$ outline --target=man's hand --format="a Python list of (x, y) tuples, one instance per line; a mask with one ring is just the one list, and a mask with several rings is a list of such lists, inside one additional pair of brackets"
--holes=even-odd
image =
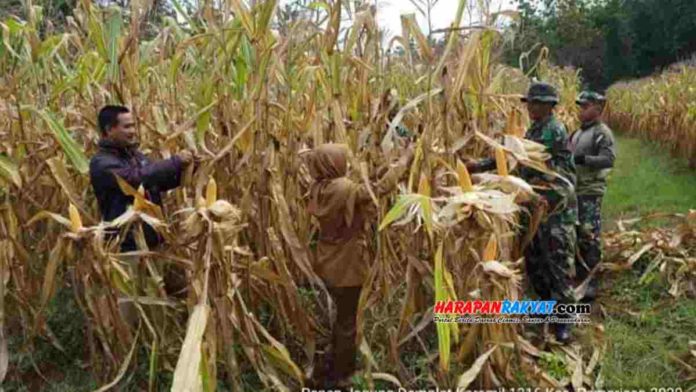
[(401, 158), (400, 158), (404, 164), (408, 164), (414, 157), (415, 153), (415, 149), (416, 147), (414, 143), (410, 143), (407, 147), (401, 150)]
[(478, 160), (466, 160), (465, 165), (470, 173), (473, 174), (479, 173), (492, 170), (496, 168), (496, 164), (495, 159), (491, 158), (485, 158)]
[(188, 166), (189, 165), (194, 161), (194, 157), (192, 153), (191, 152), (187, 150), (182, 150), (178, 155), (178, 156), (181, 160), (184, 166)]

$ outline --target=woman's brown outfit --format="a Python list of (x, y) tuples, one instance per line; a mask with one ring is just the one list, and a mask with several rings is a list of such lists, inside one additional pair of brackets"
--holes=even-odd
[[(355, 371), (356, 341), (356, 321), (358, 302), (362, 286), (368, 274), (369, 264), (364, 224), (371, 205), (371, 199), (366, 185), (356, 183), (346, 177), (347, 171), (347, 146), (339, 144), (324, 144), (317, 147), (311, 152), (308, 162), (310, 172), (315, 181), (311, 186), (308, 210), (319, 222), (320, 230), (318, 239), (315, 271), (327, 286), (337, 306), (337, 317), (333, 328), (332, 341), (333, 346), (331, 372), (330, 376), (333, 381), (345, 380)], [(378, 196), (386, 193), (393, 189), (407, 168), (409, 156), (403, 156), (373, 187), (373, 192)]]

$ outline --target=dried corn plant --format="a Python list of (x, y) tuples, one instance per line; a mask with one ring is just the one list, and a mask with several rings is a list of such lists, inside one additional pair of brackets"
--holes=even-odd
[[(0, 175), (3, 199), (0, 314), (14, 313), (27, 336), (53, 338), (43, 314), (57, 287), (69, 282), (87, 319), (91, 372), (108, 388), (118, 384), (132, 365), (134, 356), (144, 349), (148, 356), (150, 391), (160, 389), (156, 373), (174, 372), (173, 391), (215, 390), (218, 383), (237, 391), (248, 387), (245, 375), (256, 375), (253, 388), (290, 391), (304, 384), (320, 360), (332, 308), (324, 287), (312, 269), (311, 240), (316, 227), (305, 211), (304, 195), (311, 180), (297, 151), (330, 141), (349, 144), (354, 181), (367, 181), (386, 167), (398, 152), (394, 132), (401, 121), (416, 132), (416, 157), (398, 193), (374, 200), (381, 213), (371, 221), (373, 268), (360, 302), (359, 335), (366, 377), (371, 386), (377, 381), (411, 386), (494, 385), (513, 381), (520, 370), (543, 385), (567, 385), (538, 369), (539, 350), (521, 336), (518, 325), (433, 326), (431, 305), (435, 299), (498, 299), (519, 297), (522, 272), (518, 220), (536, 198), (528, 184), (513, 175), (518, 164), (544, 169), (545, 154), (522, 138), (527, 119), (518, 99), (528, 84), (526, 73), (499, 64), (500, 33), (492, 27), (465, 33), (449, 32), (443, 54), (437, 56), (412, 19), (403, 18), (404, 33), (389, 45), (415, 37), (417, 51), (404, 57), (387, 55), (371, 8), (353, 10), (353, 26), (342, 31), (343, 2), (315, 1), (308, 16), (275, 29), (277, 1), (226, 1), (218, 9), (207, 3), (195, 14), (182, 13), (185, 24), (170, 19), (151, 41), (140, 40), (140, 26), (151, 2), (132, 1), (127, 24), (119, 8), (103, 8), (88, 0), (80, 1), (64, 33), (40, 36), (41, 12), (28, 1), (25, 22), (13, 17), (0, 23), (0, 129), (3, 133)], [(122, 191), (134, 197), (134, 206), (111, 223), (100, 222), (88, 177), (88, 158), (96, 149), (95, 117), (101, 105), (117, 101), (129, 105), (137, 118), (142, 149), (163, 159), (185, 147), (203, 157), (198, 169), (187, 172), (183, 187), (168, 194), (163, 210), (147, 201), (141, 191), (120, 182)], [(549, 79), (560, 82), (565, 116), (572, 114), (578, 74), (545, 66)], [(498, 157), (498, 173), (470, 177), (461, 160), (488, 155)], [(105, 230), (134, 230), (139, 251), (117, 254), (118, 240), (105, 240)], [(166, 246), (148, 250), (142, 231), (143, 222), (153, 226), (166, 240)], [(125, 302), (137, 309), (137, 326), (124, 320), (118, 309)], [(167, 296), (167, 276), (180, 283), (176, 294)], [(466, 3), (461, 0), (453, 24), (459, 26)], [(583, 356), (576, 353), (569, 363), (582, 365)], [(571, 381), (592, 386), (590, 377)], [(392, 120), (388, 116), (394, 106), (400, 109)]]
[(696, 81), (696, 67), (686, 63), (672, 67), (661, 74), (634, 81), (618, 83), (612, 86), (607, 93), (608, 103), (606, 117), (612, 128), (619, 131), (632, 133), (642, 138), (662, 144), (671, 150), (675, 156), (685, 159), (691, 167), (696, 166), (696, 96), (693, 86)]

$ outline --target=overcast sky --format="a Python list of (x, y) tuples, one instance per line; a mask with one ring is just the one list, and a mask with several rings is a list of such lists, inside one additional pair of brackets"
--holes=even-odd
[[(401, 21), (400, 17), (402, 14), (415, 13), (418, 22), (422, 30), (426, 35), (428, 32), (428, 25), (426, 17), (418, 11), (418, 8), (413, 4), (411, 0), (369, 0), (370, 4), (377, 4), (377, 20), (379, 27), (387, 29), (389, 34), (386, 38), (390, 38), (396, 35), (401, 35)], [(459, 0), (439, 0), (435, 6), (431, 11), (431, 18), (433, 30), (448, 28), (455, 18)], [(483, 0), (490, 2), (490, 13), (506, 10), (517, 9), (511, 0)], [(474, 22), (478, 21), (478, 11), (474, 8), (469, 8), (464, 11), (462, 25), (467, 25), (473, 20)], [(471, 0), (466, 0), (470, 6), (474, 7), (480, 2)], [(289, 3), (292, 0), (280, 0), (279, 4)], [(425, 0), (413, 0), (417, 3), (421, 4)]]
[[(378, 9), (377, 14), (378, 23), (380, 27), (387, 28), (392, 36), (401, 34), (401, 26), (400, 15), (406, 13), (415, 13), (418, 22), (423, 32), (427, 35), (428, 31), (427, 20), (409, 0), (377, 0)], [(448, 27), (454, 20), (458, 6), (460, 0), (440, 0), (431, 11), (431, 19), (434, 30), (440, 29)], [(516, 9), (511, 0), (491, 0), (490, 12), (497, 12), (503, 10)], [(478, 17), (478, 13), (475, 9), (472, 16), (466, 9), (463, 16), (462, 25), (469, 24), (472, 18), (476, 21)], [(469, 0), (468, 3), (473, 4), (478, 2)]]

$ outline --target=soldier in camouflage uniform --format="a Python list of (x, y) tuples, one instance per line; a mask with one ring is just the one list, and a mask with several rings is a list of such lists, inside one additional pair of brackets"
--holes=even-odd
[[(561, 303), (576, 303), (572, 279), (574, 267), (576, 234), (575, 226), (577, 219), (577, 202), (575, 192), (575, 167), (571, 153), (568, 147), (568, 135), (564, 125), (553, 115), (553, 109), (558, 102), (558, 95), (554, 87), (545, 83), (533, 83), (522, 101), (527, 103), (527, 107), (532, 124), (526, 133), (525, 138), (544, 145), (551, 157), (547, 162), (549, 168), (559, 175), (552, 176), (527, 167), (520, 168), (520, 176), (534, 187), (547, 205), (548, 216), (546, 221), (542, 222), (529, 246), (525, 250), (525, 259), (527, 272), (531, 285), (542, 300), (555, 300)], [(470, 171), (476, 172), (492, 169), (495, 164), (491, 158), (474, 163), (466, 164)], [(555, 325), (557, 341), (566, 342), (571, 338), (569, 324), (560, 323)], [(528, 227), (528, 219), (523, 215), (522, 227)]]
[[(589, 273), (601, 260), (601, 209), (602, 199), (606, 189), (606, 178), (615, 161), (615, 144), (612, 132), (600, 119), (604, 106), (605, 98), (596, 92), (584, 91), (578, 97), (576, 102), (580, 107), (579, 118), (581, 122), (581, 128), (573, 133), (569, 142), (569, 147), (572, 152), (577, 169), (577, 186), (579, 221), (577, 229), (578, 245), (576, 261), (577, 267), (577, 277), (580, 282), (586, 279)], [(595, 299), (597, 282), (592, 278), (585, 295), (584, 300), (591, 301)]]
[[(553, 299), (561, 303), (576, 303), (572, 282), (576, 237), (575, 224), (577, 220), (577, 202), (575, 192), (575, 167), (571, 152), (568, 148), (568, 135), (564, 125), (553, 115), (553, 108), (558, 102), (558, 95), (554, 87), (545, 83), (535, 83), (530, 86), (527, 96), (521, 99), (526, 104), (532, 124), (526, 133), (525, 138), (545, 145), (552, 158), (546, 162), (549, 168), (559, 175), (554, 177), (527, 167), (521, 167), (520, 176), (532, 185), (537, 187), (537, 191), (548, 204), (548, 219), (541, 223), (533, 240), (525, 251), (526, 264), (531, 284), (542, 300)], [(570, 339), (570, 324), (556, 324), (556, 338), (564, 343)]]

